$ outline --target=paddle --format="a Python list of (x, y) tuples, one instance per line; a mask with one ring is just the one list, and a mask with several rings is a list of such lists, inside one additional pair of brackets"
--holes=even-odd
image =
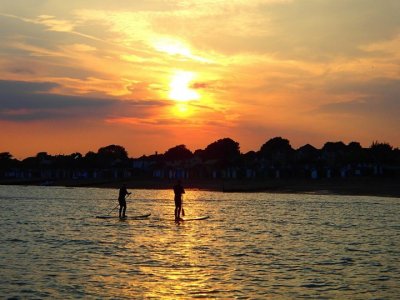
[(185, 216), (185, 212), (183, 208), (183, 194), (182, 196), (182, 209), (181, 207), (182, 216)]
[(110, 215), (112, 211), (113, 212), (119, 205), (119, 202), (118, 204), (106, 215)]
[[(110, 215), (119, 205), (119, 202), (118, 204), (106, 215)], [(127, 199), (130, 195), (132, 193), (129, 193), (125, 199)]]

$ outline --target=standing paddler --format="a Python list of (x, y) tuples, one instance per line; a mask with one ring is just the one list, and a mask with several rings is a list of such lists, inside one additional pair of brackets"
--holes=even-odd
[(179, 179), (177, 183), (173, 188), (174, 192), (175, 208), (175, 221), (177, 221), (181, 220), (180, 215), (181, 211), (183, 211), (182, 204), (182, 196), (185, 192), (184, 188), (182, 187), (181, 182)]
[(119, 210), (119, 218), (126, 218), (126, 207), (127, 209), (126, 200), (126, 196), (131, 194), (131, 192), (128, 192), (125, 184), (123, 184), (121, 188), (119, 190), (119, 197), (118, 199), (120, 207)]

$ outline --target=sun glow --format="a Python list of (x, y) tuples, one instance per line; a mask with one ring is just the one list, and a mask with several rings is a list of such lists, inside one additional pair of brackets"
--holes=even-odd
[(190, 88), (191, 81), (195, 78), (195, 74), (193, 72), (181, 71), (177, 71), (174, 75), (171, 81), (170, 86), (169, 98), (176, 101), (186, 102), (192, 100), (197, 100), (201, 97), (196, 91)]
[(187, 60), (191, 60), (203, 63), (213, 63), (210, 59), (200, 56), (193, 54), (189, 46), (183, 42), (174, 39), (168, 38), (161, 38), (152, 44), (157, 51), (165, 53), (172, 56), (176, 56), (183, 59)]
[(189, 115), (189, 111), (188, 104), (186, 103), (177, 103), (175, 107), (175, 113), (180, 116), (183, 117), (187, 116)]
[(177, 41), (167, 40), (163, 39), (165, 40), (161, 40), (154, 44), (154, 46), (157, 51), (164, 52), (171, 55), (181, 55), (185, 57), (191, 57), (192, 55), (189, 49), (182, 43)]

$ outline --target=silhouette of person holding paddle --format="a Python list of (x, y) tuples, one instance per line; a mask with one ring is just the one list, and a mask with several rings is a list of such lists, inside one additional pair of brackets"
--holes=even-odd
[(119, 190), (119, 197), (118, 199), (120, 208), (119, 209), (119, 218), (126, 218), (126, 206), (127, 208), (126, 201), (126, 196), (131, 194), (131, 192), (128, 192), (125, 184), (123, 184), (121, 188)]
[(182, 210), (182, 215), (184, 215), (183, 209), (182, 206), (182, 196), (185, 192), (184, 188), (182, 187), (181, 182), (179, 179), (177, 183), (173, 188), (175, 197), (174, 196), (175, 204), (175, 221), (177, 221), (181, 220), (180, 215)]

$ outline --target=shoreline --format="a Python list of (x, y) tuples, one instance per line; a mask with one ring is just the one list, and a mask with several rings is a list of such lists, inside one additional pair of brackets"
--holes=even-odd
[[(220, 179), (210, 180), (186, 179), (182, 180), (185, 189), (190, 190), (216, 191), (228, 193), (240, 192), (241, 193), (255, 193), (259, 192), (276, 193), (311, 194), (354, 195), (361, 196), (376, 196), (400, 198), (400, 178), (354, 178), (338, 179), (319, 179), (315, 180), (307, 179), (268, 179), (260, 180), (236, 179), (224, 180)], [(85, 187), (100, 188), (119, 188), (123, 183), (127, 185), (128, 189), (171, 189), (177, 180), (169, 179), (145, 179), (111, 180), (87, 180), (64, 180), (54, 181), (32, 180), (28, 181), (14, 180), (6, 180), (0, 181), (0, 185), (21, 185), (44, 186)]]

